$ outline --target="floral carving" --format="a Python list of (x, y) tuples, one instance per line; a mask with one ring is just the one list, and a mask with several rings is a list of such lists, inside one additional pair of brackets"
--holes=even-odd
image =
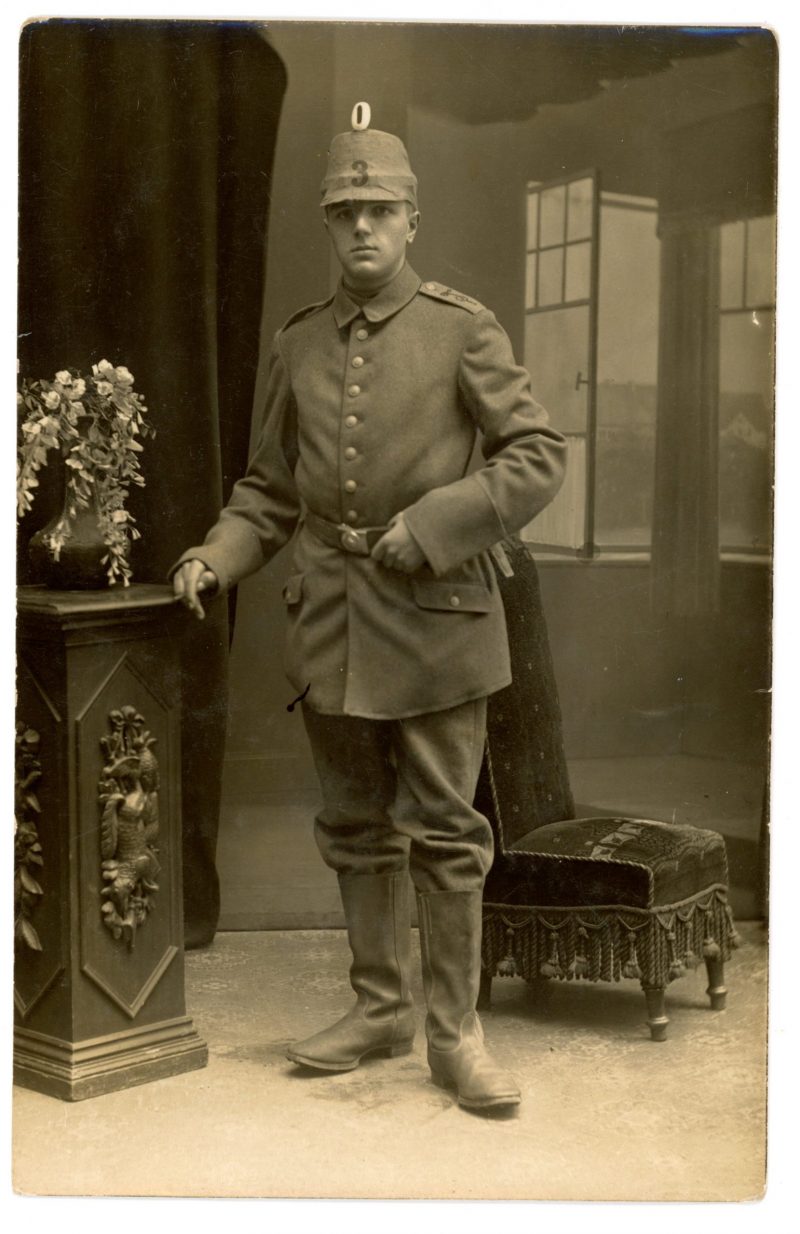
[(40, 737), (37, 732), (21, 722), (16, 725), (15, 740), (15, 856), (14, 889), (15, 944), (24, 945), (35, 951), (42, 951), (42, 944), (30, 917), (44, 894), (35, 875), (43, 864), (42, 850), (36, 821), (41, 809), (34, 786), (41, 777), (41, 765), (38, 757)]
[(159, 829), (158, 801), (159, 767), (152, 749), (156, 741), (145, 727), (144, 718), (130, 705), (109, 713), (111, 735), (100, 740), (106, 762), (101, 777), (98, 796), (101, 809), (101, 857), (104, 882), (102, 912), (104, 922), (116, 939), (124, 938), (130, 948), (134, 946), (136, 932), (153, 908), (159, 870), (156, 845)]

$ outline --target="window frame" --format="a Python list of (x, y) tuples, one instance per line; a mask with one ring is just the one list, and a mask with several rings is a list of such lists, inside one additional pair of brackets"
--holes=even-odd
[[(777, 318), (776, 258), (777, 236), (777, 216), (774, 210), (770, 213), (726, 219), (718, 224), (718, 228), (721, 246), (723, 227), (739, 224), (743, 229), (742, 265), (741, 274), (741, 304), (722, 306), (722, 269), (720, 275), (718, 314), (720, 325), (723, 318), (763, 313), (772, 315), (772, 368), (773, 376), (772, 395), (770, 408), (773, 422), (773, 434), (770, 440), (770, 467), (774, 478), (775, 361)], [(771, 302), (748, 301), (748, 266), (750, 225), (761, 219), (769, 219), (771, 223), (772, 241), (772, 276), (773, 296)], [(772, 534), (768, 545), (724, 543), (722, 538), (723, 526), (720, 512), (718, 527), (718, 552), (721, 560), (744, 559), (750, 562), (769, 561), (772, 553)], [(774, 509), (769, 510), (769, 524), (771, 529), (774, 517)], [(723, 392), (720, 378), (718, 397), (721, 402)], [(721, 450), (717, 460), (718, 474), (721, 467)], [(721, 441), (722, 427), (721, 422), (718, 426), (718, 435)], [(720, 364), (722, 359), (722, 343), (720, 339)]]
[[(596, 378), (597, 360), (599, 277), (599, 226), (601, 185), (599, 168), (589, 168), (544, 181), (527, 181), (525, 192), (525, 284), (524, 323), (528, 317), (569, 308), (588, 307), (588, 374), (584, 380), (588, 386), (585, 434), (573, 434), (584, 437), (586, 450), (585, 497), (583, 543), (580, 547), (528, 541), (537, 551), (587, 560), (597, 557), (597, 547), (594, 541), (596, 477), (597, 398)], [(587, 243), (587, 237), (569, 241), (569, 184), (591, 179), (593, 187), (591, 215), (591, 231), (588, 238), (591, 248), (589, 279), (589, 297), (566, 300), (567, 248)], [(562, 237), (558, 244), (541, 245), (542, 217), (542, 195), (545, 190), (561, 187), (565, 188)], [(539, 305), (540, 253), (560, 249), (563, 253), (561, 280), (562, 299), (557, 303)], [(536, 246), (531, 248), (528, 230), (528, 200), (534, 191), (540, 196), (537, 211)], [(537, 255), (534, 303), (529, 309), (527, 302), (527, 260), (533, 252)]]
[[(583, 542), (579, 547), (526, 538), (532, 549), (550, 558), (561, 557), (583, 561), (614, 560), (649, 560), (652, 553), (652, 522), (647, 543), (622, 543), (601, 544), (597, 542), (598, 441), (599, 431), (598, 351), (600, 330), (600, 270), (603, 207), (658, 216), (658, 203), (654, 198), (603, 190), (600, 168), (593, 167), (567, 173), (551, 179), (525, 182), (525, 229), (524, 324), (532, 316), (568, 308), (588, 307), (588, 374), (577, 374), (588, 385), (585, 433), (570, 434), (585, 441), (584, 514)], [(569, 184), (590, 179), (593, 186), (590, 236), (569, 240)], [(591, 244), (589, 296), (567, 300), (566, 295), (567, 271), (566, 249), (587, 243)], [(562, 297), (558, 303), (539, 304), (540, 253), (557, 249), (563, 250), (561, 291)], [(562, 234), (559, 242), (542, 246), (542, 193), (562, 186), (566, 189)], [(535, 244), (530, 243), (528, 198), (534, 193), (538, 194)], [(528, 260), (534, 253), (537, 258), (532, 305), (528, 303)]]

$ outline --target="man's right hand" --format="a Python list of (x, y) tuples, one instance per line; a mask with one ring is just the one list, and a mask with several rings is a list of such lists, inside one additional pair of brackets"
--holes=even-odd
[(183, 563), (173, 576), (174, 595), (200, 620), (204, 619), (206, 613), (198, 596), (200, 592), (212, 592), (218, 588), (219, 582), (215, 573), (205, 567), (203, 562), (197, 559), (192, 559)]

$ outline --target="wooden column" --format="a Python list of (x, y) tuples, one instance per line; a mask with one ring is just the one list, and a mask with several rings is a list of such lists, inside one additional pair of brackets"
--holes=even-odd
[(652, 566), (653, 599), (656, 609), (667, 615), (704, 618), (719, 610), (718, 451), (720, 246), (719, 229), (723, 222), (766, 215), (775, 209), (776, 137), (775, 98), (763, 103), (715, 113), (694, 124), (664, 131), (661, 136), (659, 198), (659, 234), (662, 242), (656, 462)]
[(207, 1051), (185, 1011), (181, 875), (180, 696), (178, 637), (185, 619), (167, 586), (141, 585), (104, 592), (54, 592), (38, 586), (19, 590), (17, 752), (16, 910), (14, 1077), (17, 1083), (66, 1100), (77, 1100), (207, 1065)]
[(719, 228), (693, 223), (668, 228), (661, 224), (661, 280), (655, 488), (652, 558), (652, 577), (655, 602), (660, 610), (682, 616), (716, 611), (719, 600), (718, 487), (719, 311)]

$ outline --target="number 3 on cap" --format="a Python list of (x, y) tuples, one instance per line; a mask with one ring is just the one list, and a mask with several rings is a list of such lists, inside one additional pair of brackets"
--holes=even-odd
[(356, 187), (362, 187), (367, 184), (369, 179), (368, 172), (368, 164), (363, 160), (355, 160), (352, 164), (352, 168), (360, 174), (351, 178), (351, 184)]

